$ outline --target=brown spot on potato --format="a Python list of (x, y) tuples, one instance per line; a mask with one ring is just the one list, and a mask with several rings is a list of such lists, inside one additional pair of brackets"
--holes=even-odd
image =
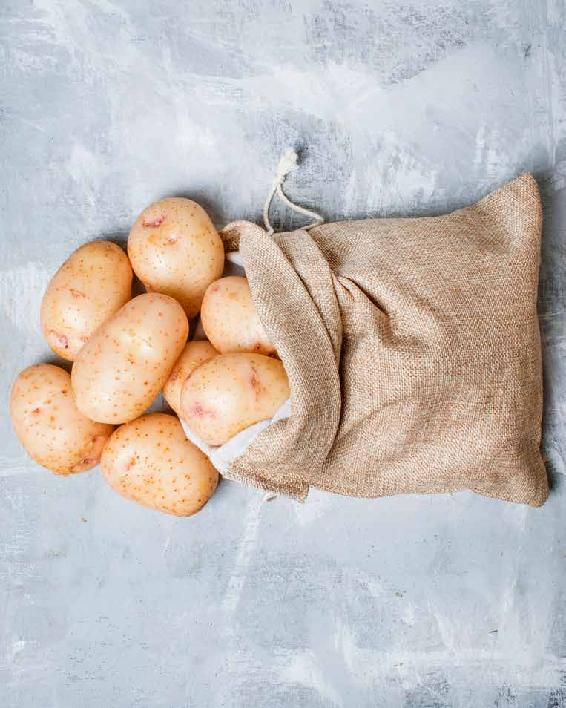
[(69, 288), (69, 292), (70, 292), (73, 298), (78, 299), (86, 297), (85, 293), (81, 291), (74, 288)]
[(58, 346), (66, 350), (69, 348), (69, 341), (67, 336), (63, 334), (57, 332), (52, 329), (50, 333), (55, 340)]
[(250, 385), (254, 392), (257, 397), (261, 389), (261, 383), (257, 375), (255, 368), (251, 367), (251, 373), (249, 379)]
[(212, 417), (216, 417), (216, 413), (213, 411), (204, 407), (200, 402), (195, 402), (190, 408), (188, 412), (190, 417), (191, 416), (198, 418)]
[(165, 220), (165, 215), (157, 215), (152, 217), (148, 216), (144, 217), (143, 221), (142, 223), (144, 227), (149, 228), (156, 228), (160, 226)]

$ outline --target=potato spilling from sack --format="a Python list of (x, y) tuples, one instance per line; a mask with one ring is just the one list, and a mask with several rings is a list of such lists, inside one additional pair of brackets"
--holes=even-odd
[(199, 312), (204, 294), (209, 284), (221, 277), (224, 267), (224, 249), (222, 241), (206, 212), (196, 203), (188, 199), (177, 197), (164, 199), (149, 206), (140, 215), (132, 227), (128, 239), (128, 255), (135, 273), (149, 291), (154, 291), (171, 296), (181, 304), (190, 319)]
[(68, 474), (88, 470), (99, 462), (102, 450), (113, 430), (113, 426), (94, 422), (83, 415), (76, 406), (71, 385), (71, 376), (62, 368), (49, 364), (40, 364), (25, 369), (17, 377), (12, 388), (10, 402), (10, 413), (18, 437), (28, 453), (37, 463), (58, 474)]
[(50, 281), (42, 301), (40, 317), (43, 333), (52, 350), (67, 360), (74, 360), (85, 343), (98, 328), (130, 299), (133, 273), (128, 258), (119, 246), (109, 241), (100, 240), (88, 243), (76, 250), (65, 262)]
[(141, 417), (117, 429), (104, 449), (101, 465), (104, 477), (114, 490), (129, 499), (160, 511), (181, 516), (189, 516), (200, 510), (212, 495), (218, 483), (218, 473), (204, 454), (187, 439), (176, 416), (159, 413), (153, 413)]
[(208, 341), (192, 341), (187, 344), (176, 363), (163, 389), (163, 395), (167, 402), (176, 413), (180, 415), (181, 405), (180, 407), (181, 392), (184, 382), (193, 371), (199, 366), (206, 361), (219, 354)]
[(270, 342), (260, 320), (252, 299), (249, 285), (246, 277), (236, 276), (228, 276), (218, 280), (210, 285), (205, 292), (201, 310), (201, 321), (207, 337), (218, 352), (222, 353), (243, 352), (256, 353), (268, 355), (276, 353), (275, 347)]
[(220, 355), (211, 359), (195, 369), (185, 382), (181, 394), (181, 416), (195, 434), (211, 446), (222, 445), (239, 432), (256, 423), (271, 418), (282, 404), (289, 398), (289, 384), (283, 365), (279, 360), (260, 354), (235, 353)]
[(185, 345), (188, 334), (188, 321), (182, 308), (173, 298), (157, 293), (148, 293), (137, 296), (122, 308), (96, 332), (80, 351), (72, 370), (72, 382), (78, 409), (95, 421), (116, 424), (128, 422), (143, 414), (167, 380), (174, 365)]

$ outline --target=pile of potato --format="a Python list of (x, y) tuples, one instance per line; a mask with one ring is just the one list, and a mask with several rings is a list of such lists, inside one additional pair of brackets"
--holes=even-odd
[[(152, 204), (139, 215), (128, 237), (127, 256), (117, 244), (102, 239), (85, 244), (72, 254), (50, 281), (41, 306), (41, 325), (46, 340), (55, 353), (73, 363), (70, 375), (64, 368), (50, 364), (33, 365), (20, 373), (12, 388), (10, 406), (12, 421), (21, 443), (35, 461), (59, 475), (86, 471), (101, 462), (102, 474), (115, 491), (143, 505), (177, 515), (190, 515), (202, 508), (217, 487), (218, 473), (204, 454), (187, 439), (177, 415), (208, 445), (220, 446), (246, 427), (270, 418), (290, 395), (286, 373), (258, 318), (246, 278), (237, 276), (223, 277), (225, 255), (222, 241), (204, 209), (187, 198), (168, 198)], [(188, 341), (190, 319), (199, 314), (208, 341)], [(145, 412), (160, 391), (176, 415)], [(148, 291), (131, 299), (134, 272)]]

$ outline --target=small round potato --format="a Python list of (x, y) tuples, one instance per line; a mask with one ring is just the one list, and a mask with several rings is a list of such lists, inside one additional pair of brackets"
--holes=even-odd
[(163, 387), (186, 342), (188, 334), (188, 322), (182, 307), (170, 297), (156, 293), (146, 293), (136, 297), (124, 306), (93, 335), (79, 353), (72, 370), (72, 383), (78, 408), (91, 419), (101, 422), (117, 424), (131, 421), (143, 413)]
[(182, 385), (188, 376), (199, 366), (206, 361), (219, 354), (208, 341), (190, 341), (186, 346), (176, 363), (163, 389), (163, 394), (167, 402), (178, 415), (180, 414), (180, 402)]
[(37, 463), (58, 474), (67, 474), (88, 470), (99, 462), (102, 450), (113, 430), (113, 426), (94, 422), (83, 415), (76, 406), (72, 390), (70, 375), (61, 368), (48, 363), (28, 367), (19, 374), (12, 388), (10, 402), (10, 413), (17, 435), (27, 452)]
[(189, 516), (200, 510), (212, 495), (218, 483), (218, 473), (204, 454), (187, 439), (177, 417), (161, 413), (152, 413), (141, 417), (116, 429), (104, 451), (101, 463), (103, 475), (112, 488), (125, 497), (147, 507), (179, 516)]
[(283, 365), (279, 360), (258, 354), (235, 353), (216, 356), (201, 365), (186, 379), (181, 392), (181, 415), (192, 431), (208, 444), (213, 446), (222, 445), (239, 432), (258, 422), (271, 418), (289, 396), (289, 384)]
[(245, 352), (269, 355), (277, 352), (269, 340), (262, 325), (251, 297), (250, 287), (246, 278), (239, 276), (227, 276), (216, 281), (208, 287), (205, 293), (201, 310), (201, 321), (206, 335), (214, 346), (220, 353)]
[(224, 266), (224, 249), (222, 241), (206, 212), (196, 203), (188, 199), (178, 197), (164, 199), (149, 206), (137, 218), (128, 236), (128, 255), (136, 274), (149, 291), (155, 291), (169, 295), (180, 302), (189, 318), (195, 316), (199, 311), (204, 293), (210, 283), (221, 277)]
[(74, 360), (82, 347), (94, 332), (100, 326), (131, 298), (131, 291), (133, 272), (127, 257), (120, 247), (110, 241), (99, 240), (85, 244), (74, 252), (65, 262), (50, 281), (42, 301), (40, 317), (43, 333), (51, 349), (65, 359)]

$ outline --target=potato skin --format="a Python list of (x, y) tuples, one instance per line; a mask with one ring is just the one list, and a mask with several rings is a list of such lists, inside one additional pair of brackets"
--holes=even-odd
[(221, 277), (224, 266), (224, 249), (222, 241), (206, 212), (196, 203), (186, 198), (176, 197), (161, 200), (144, 209), (135, 222), (128, 237), (128, 255), (136, 274), (148, 290), (167, 294), (180, 302), (189, 318), (195, 316), (199, 311), (204, 293), (210, 283)]
[(270, 342), (260, 320), (252, 299), (247, 278), (239, 276), (227, 276), (212, 283), (205, 292), (201, 309), (201, 321), (206, 335), (213, 345), (220, 353), (245, 352), (269, 355), (276, 353), (275, 347)]
[(143, 416), (117, 429), (104, 449), (101, 464), (103, 475), (112, 488), (123, 496), (140, 504), (160, 511), (180, 516), (189, 516), (200, 510), (212, 495), (218, 483), (218, 473), (204, 454), (187, 439), (176, 416), (160, 413), (151, 413)]
[(259, 354), (234, 353), (217, 356), (201, 365), (186, 379), (181, 392), (181, 415), (194, 433), (211, 446), (222, 445), (240, 431), (260, 421), (271, 418), (289, 396), (289, 384), (283, 365), (279, 360)]
[(178, 416), (180, 413), (180, 402), (182, 385), (187, 377), (199, 366), (206, 361), (219, 354), (208, 341), (191, 341), (188, 342), (176, 363), (163, 389), (163, 395), (167, 402)]
[(100, 326), (131, 298), (133, 272), (127, 257), (120, 247), (110, 241), (98, 240), (84, 245), (71, 254), (50, 281), (42, 300), (40, 317), (43, 334), (52, 350), (63, 358), (73, 361), (84, 344)]
[(161, 390), (184, 346), (188, 335), (188, 321), (182, 308), (177, 302), (168, 296), (156, 293), (147, 293), (135, 297), (123, 307), (94, 334), (81, 350), (74, 364), (71, 375), (77, 406), (85, 415), (100, 422), (116, 424), (128, 422), (142, 414)]
[(12, 387), (10, 399), (10, 413), (17, 436), (29, 455), (39, 464), (55, 473), (64, 475), (87, 470), (98, 464), (104, 446), (113, 430), (113, 426), (94, 422), (83, 415), (76, 406), (72, 390), (70, 375), (62, 368), (49, 364), (29, 366), (18, 375)]

